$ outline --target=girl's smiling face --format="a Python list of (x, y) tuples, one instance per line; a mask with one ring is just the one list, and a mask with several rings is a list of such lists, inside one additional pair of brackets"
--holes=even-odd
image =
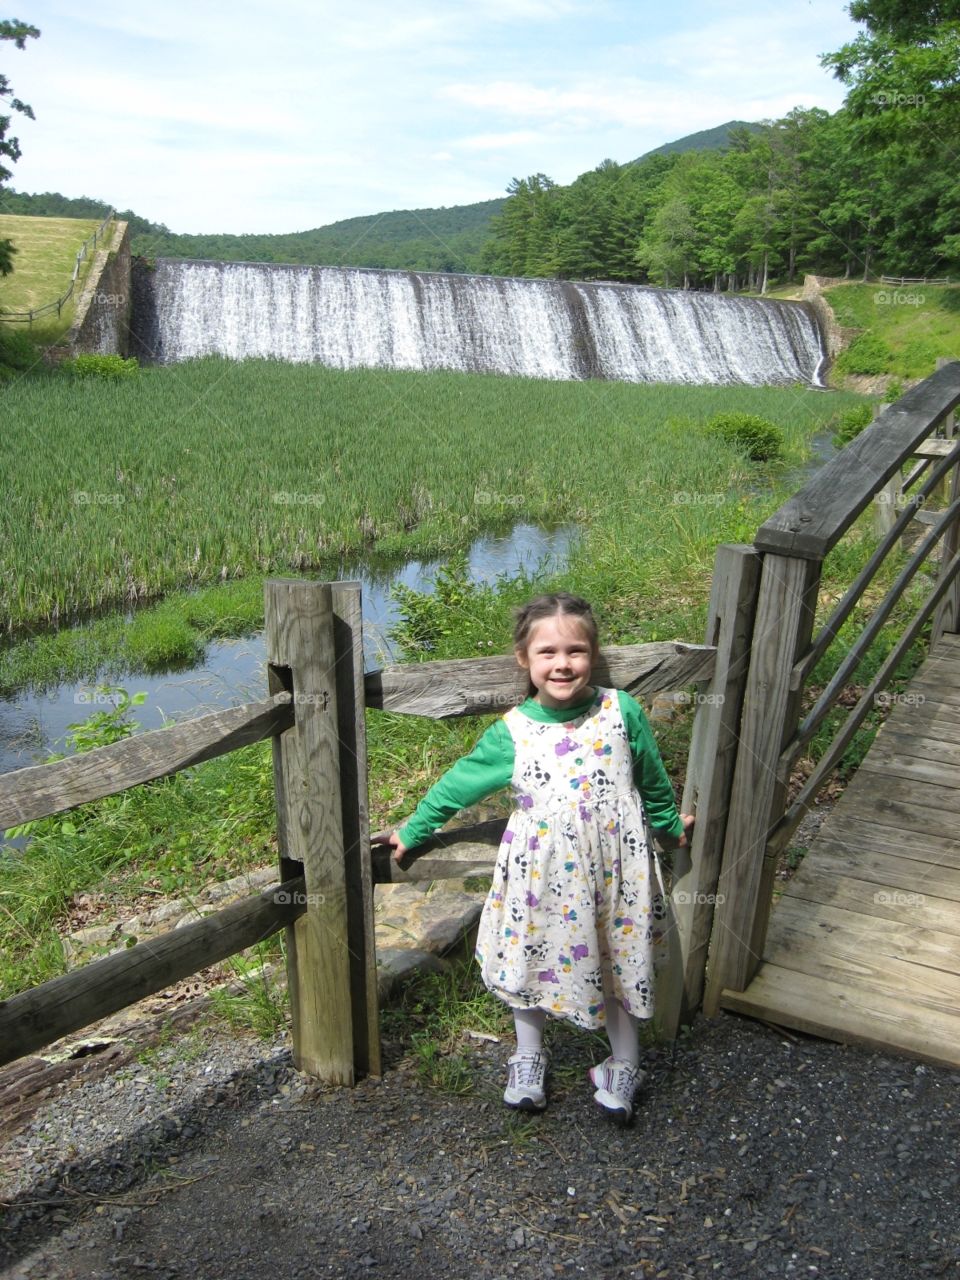
[(557, 709), (575, 706), (591, 697), (590, 675), (597, 653), (582, 624), (575, 618), (559, 614), (537, 622), (532, 629), (525, 649), (516, 649), (516, 657), (521, 667), (529, 671), (531, 682), (537, 690), (537, 701), (546, 708)]

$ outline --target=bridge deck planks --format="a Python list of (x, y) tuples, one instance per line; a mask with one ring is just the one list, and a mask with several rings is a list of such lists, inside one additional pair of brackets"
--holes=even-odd
[(944, 636), (890, 714), (867, 757), (814, 840), (806, 857), (772, 909), (762, 965), (744, 992), (724, 990), (721, 1007), (831, 1039), (901, 1052), (928, 1061), (960, 1066), (960, 635)]

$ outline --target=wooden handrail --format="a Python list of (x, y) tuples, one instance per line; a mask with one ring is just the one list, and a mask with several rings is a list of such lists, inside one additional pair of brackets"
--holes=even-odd
[[(367, 707), (434, 718), (444, 718), (501, 712), (524, 701), (528, 692), (527, 678), (512, 655), (396, 665), (364, 676)], [(642, 695), (675, 690), (712, 678), (717, 650), (713, 646), (668, 642), (656, 642), (647, 644), (603, 647), (592, 675), (594, 682)]]
[(759, 530), (754, 541), (758, 550), (820, 562), (871, 501), (936, 426), (960, 401), (960, 362), (952, 360), (909, 391), (866, 431), (854, 438), (838, 455), (820, 469), (806, 486), (786, 502)]

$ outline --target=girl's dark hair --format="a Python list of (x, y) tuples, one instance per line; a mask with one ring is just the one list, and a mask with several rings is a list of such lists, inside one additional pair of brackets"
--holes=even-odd
[(598, 648), (598, 629), (589, 603), (582, 598), (566, 592), (558, 592), (537, 597), (516, 611), (514, 631), (514, 648), (526, 649), (532, 629), (541, 620), (558, 616), (573, 617), (580, 622), (593, 648)]

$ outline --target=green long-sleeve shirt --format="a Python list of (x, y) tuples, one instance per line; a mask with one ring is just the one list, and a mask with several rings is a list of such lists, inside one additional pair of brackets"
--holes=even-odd
[[(419, 845), (459, 810), (477, 802), (510, 784), (515, 762), (515, 746), (509, 730), (502, 717), (488, 727), (471, 752), (455, 763), (426, 794), (411, 817), (399, 831), (399, 838), (408, 849)], [(626, 692), (616, 691), (634, 763), (634, 780), (651, 827), (676, 839), (683, 833), (683, 825), (676, 807), (672, 789), (646, 716), (641, 705)], [(530, 698), (520, 706), (520, 711), (534, 720), (542, 722), (567, 723), (592, 706), (592, 698), (576, 707), (560, 709), (545, 708)]]

